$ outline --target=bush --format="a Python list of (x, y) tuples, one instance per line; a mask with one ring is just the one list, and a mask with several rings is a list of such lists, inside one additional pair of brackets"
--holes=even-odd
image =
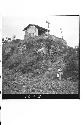
[[(79, 80), (79, 73), (80, 75), (79, 70), (79, 46), (78, 49), (69, 48), (67, 52), (67, 55), (64, 59), (66, 65), (63, 73), (64, 78), (69, 78), (70, 76), (70, 79), (74, 81)], [(70, 51), (69, 52), (69, 50), (70, 50)]]

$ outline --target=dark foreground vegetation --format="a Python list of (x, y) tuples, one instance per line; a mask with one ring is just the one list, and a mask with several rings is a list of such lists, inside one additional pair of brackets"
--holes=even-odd
[[(14, 40), (10, 42), (3, 43), (2, 50), (2, 93), (5, 94), (78, 94), (79, 88), (79, 47), (75, 48), (74, 48), (67, 46), (66, 41), (60, 38), (53, 36), (50, 35), (45, 37), (45, 36), (30, 38), (25, 41), (23, 40)], [(60, 74), (61, 72), (61, 76)]]

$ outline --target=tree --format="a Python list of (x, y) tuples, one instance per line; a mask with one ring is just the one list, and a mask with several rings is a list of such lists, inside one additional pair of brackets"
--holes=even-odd
[(66, 65), (63, 73), (64, 78), (69, 78), (74, 81), (79, 80), (79, 47), (77, 48), (70, 48), (72, 47), (68, 48), (67, 53), (67, 55), (64, 60)]

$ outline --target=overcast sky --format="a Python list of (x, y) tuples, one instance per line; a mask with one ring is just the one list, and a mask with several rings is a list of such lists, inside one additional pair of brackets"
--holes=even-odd
[[(23, 39), (24, 37), (24, 31), (21, 31), (29, 24), (36, 24), (43, 27), (47, 28), (48, 27), (46, 21), (47, 19), (50, 23), (50, 34), (54, 35), (58, 37), (62, 37), (63, 34), (63, 37), (67, 42), (68, 45), (74, 47), (78, 45), (79, 41), (79, 16), (60, 16), (50, 15), (52, 16), (36, 17), (24, 17), (26, 16), (22, 17), (8, 17), (6, 16), (2, 18), (2, 35), (4, 38), (7, 37), (13, 37), (11, 36), (16, 35), (16, 38)], [(61, 35), (61, 31), (60, 28), (61, 28), (63, 32)]]

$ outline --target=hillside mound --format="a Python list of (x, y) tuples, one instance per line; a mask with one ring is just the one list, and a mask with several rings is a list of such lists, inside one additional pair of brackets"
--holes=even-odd
[[(67, 44), (65, 40), (51, 35), (47, 36), (40, 36), (32, 38), (28, 38), (25, 42), (25, 40), (14, 40), (9, 43), (3, 44), (2, 53), (2, 66), (3, 66), (2, 70), (3, 74), (3, 94), (19, 94), (17, 93), (21, 94), (25, 93), (30, 94), (36, 94), (43, 93), (48, 94), (50, 93), (55, 94), (59, 93), (58, 94), (78, 93), (78, 85), (76, 81), (74, 82), (64, 79), (64, 73), (66, 65), (65, 61), (66, 59), (68, 48)], [(62, 75), (60, 79), (57, 77), (57, 73), (58, 75), (60, 70), (62, 73)], [(65, 89), (66, 87), (66, 91)]]

